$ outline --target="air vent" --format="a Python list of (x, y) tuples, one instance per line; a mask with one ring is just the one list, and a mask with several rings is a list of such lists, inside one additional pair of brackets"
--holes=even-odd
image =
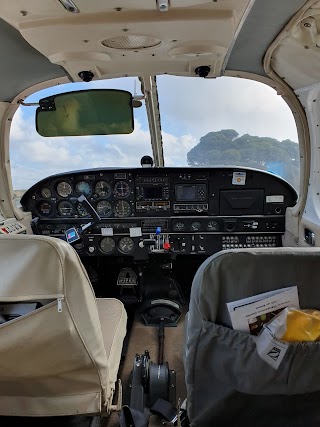
[(161, 40), (150, 36), (142, 35), (123, 35), (125, 36), (113, 37), (102, 41), (103, 45), (109, 48), (126, 50), (143, 49), (158, 46), (161, 44)]

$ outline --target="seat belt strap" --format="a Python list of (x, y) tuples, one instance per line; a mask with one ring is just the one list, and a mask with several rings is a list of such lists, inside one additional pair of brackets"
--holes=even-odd
[(128, 406), (123, 406), (120, 413), (119, 420), (120, 427), (147, 427), (149, 422), (148, 417), (140, 411), (133, 409)]

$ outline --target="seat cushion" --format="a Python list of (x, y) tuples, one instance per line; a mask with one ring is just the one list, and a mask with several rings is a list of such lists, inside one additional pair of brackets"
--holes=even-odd
[[(121, 357), (123, 342), (126, 332), (127, 315), (122, 302), (116, 299), (97, 298), (97, 305), (105, 349), (108, 360), (110, 389), (111, 389), (113, 394)], [(112, 396), (108, 397), (112, 399)]]

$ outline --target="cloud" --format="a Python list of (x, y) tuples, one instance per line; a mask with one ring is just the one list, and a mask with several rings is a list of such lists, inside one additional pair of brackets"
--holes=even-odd
[(140, 158), (147, 154), (152, 156), (149, 130), (143, 129), (140, 122), (136, 119), (134, 133), (127, 135), (122, 135), (87, 137), (43, 138), (35, 131), (33, 120), (24, 114), (23, 110), (18, 110), (13, 120), (10, 138), (10, 151), (13, 185), (14, 189), (26, 189), (38, 181), (53, 174), (74, 170), (110, 167), (133, 167), (140, 166)]
[(187, 153), (197, 144), (198, 140), (191, 135), (182, 135), (181, 137), (177, 137), (169, 133), (163, 132), (163, 147), (165, 162), (165, 166), (187, 166)]
[(280, 140), (287, 139), (298, 141), (296, 127), (292, 113), (290, 109), (282, 98), (276, 94), (275, 90), (261, 83), (238, 78), (224, 77), (213, 79), (197, 79), (190, 77), (159, 76), (157, 80), (162, 123), (162, 128), (167, 132), (178, 134), (191, 134), (198, 139), (210, 131), (216, 131), (229, 128), (234, 129), (241, 135), (247, 133), (252, 135), (273, 137)]

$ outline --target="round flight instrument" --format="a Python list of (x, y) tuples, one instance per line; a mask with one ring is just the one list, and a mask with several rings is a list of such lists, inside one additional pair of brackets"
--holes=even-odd
[(129, 203), (128, 202), (123, 200), (120, 200), (116, 202), (114, 206), (114, 209), (116, 216), (121, 217), (125, 217), (129, 216), (131, 212), (131, 208)]
[(201, 223), (197, 221), (196, 221), (192, 223), (191, 226), (191, 231), (200, 231), (201, 229)]
[(84, 217), (89, 215), (87, 211), (83, 205), (79, 203), (77, 206), (77, 211), (78, 215)]
[(47, 187), (45, 187), (41, 189), (41, 196), (46, 199), (49, 199), (52, 195), (51, 189)]
[(68, 182), (62, 181), (57, 186), (57, 191), (58, 195), (62, 197), (66, 197), (70, 196), (72, 192), (72, 188), (71, 186)]
[(101, 251), (107, 254), (109, 254), (113, 252), (115, 248), (116, 245), (114, 240), (110, 237), (105, 237), (101, 240), (100, 245), (100, 247)]
[(125, 198), (126, 197), (130, 194), (130, 188), (129, 184), (125, 181), (119, 181), (115, 184), (114, 189), (114, 195), (117, 197)]
[(72, 216), (73, 212), (73, 205), (68, 201), (63, 201), (59, 203), (57, 208), (58, 210), (59, 215), (63, 216), (67, 216), (68, 217)]
[(207, 230), (210, 231), (219, 231), (219, 226), (218, 222), (214, 221), (210, 221), (207, 226)]
[(120, 239), (119, 244), (119, 249), (122, 253), (127, 254), (132, 252), (134, 248), (134, 241), (129, 237), (124, 237)]
[(51, 215), (53, 211), (53, 207), (52, 207), (51, 203), (47, 202), (42, 202), (38, 205), (38, 209), (39, 213), (43, 216), (47, 216)]
[(96, 194), (100, 197), (109, 197), (111, 193), (111, 186), (105, 181), (100, 181), (96, 183), (94, 190)]
[(174, 227), (174, 231), (183, 231), (185, 228), (185, 224), (182, 222), (178, 222), (174, 225), (173, 229)]
[(99, 215), (107, 217), (111, 215), (112, 211), (112, 208), (111, 203), (105, 200), (102, 200), (98, 202), (96, 206), (96, 209)]
[(79, 196), (83, 195), (87, 197), (89, 197), (91, 194), (91, 185), (87, 182), (83, 181), (79, 181), (76, 185), (75, 188), (76, 192)]

